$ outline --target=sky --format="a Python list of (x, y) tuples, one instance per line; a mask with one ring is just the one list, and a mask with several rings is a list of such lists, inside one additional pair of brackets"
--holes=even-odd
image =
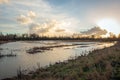
[[(89, 31), (94, 31), (90, 33), (92, 34), (96, 33), (97, 32), (92, 30), (96, 30), (100, 32), (100, 30), (105, 33), (106, 31), (104, 30), (107, 30), (107, 32), (111, 32), (117, 34), (119, 34), (120, 32), (120, 4), (120, 0), (0, 0), (0, 32), (7, 33), (21, 33), (19, 34), (26, 33), (33, 33), (45, 35), (67, 35), (75, 33), (89, 33)], [(100, 28), (96, 28), (96, 26), (98, 27)]]

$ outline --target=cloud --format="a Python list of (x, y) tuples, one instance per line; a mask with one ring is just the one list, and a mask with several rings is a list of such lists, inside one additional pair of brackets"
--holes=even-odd
[(28, 24), (31, 24), (32, 23), (34, 18), (36, 17), (36, 13), (32, 11), (29, 11), (26, 16), (24, 15), (20, 15), (17, 19), (17, 21), (21, 23), (22, 24), (26, 24), (24, 25)]
[(59, 32), (65, 32), (65, 29), (57, 29), (54, 31)]
[(23, 15), (20, 15), (17, 19), (17, 21), (21, 23), (22, 24), (29, 24), (33, 22), (31, 18)]
[(90, 30), (82, 32), (80, 33), (87, 35), (94, 35), (99, 36), (108, 34), (107, 33), (107, 31), (102, 29), (99, 27), (93, 27), (95, 28), (91, 28)]
[(29, 16), (27, 17), (34, 18), (36, 17), (36, 13), (32, 11), (29, 11), (27, 15)]
[(8, 0), (0, 0), (0, 4), (7, 3), (10, 1)]
[[(5, 18), (6, 17), (10, 19), (14, 19), (12, 18), (16, 17), (16, 21), (19, 23), (13, 22), (12, 24), (20, 25), (18, 23), (22, 24), (22, 26), (26, 26), (27, 27), (22, 27), (23, 29), (25, 28), (27, 32), (27, 28), (29, 28), (31, 26), (37, 26), (36, 28), (32, 27), (34, 29), (30, 31), (32, 32), (36, 31), (34, 32), (38, 34), (41, 33), (46, 33), (51, 31), (52, 32), (61, 32), (65, 30), (66, 33), (67, 31), (71, 32), (71, 30), (75, 30), (74, 31), (77, 29), (78, 30), (77, 28), (79, 23), (79, 19), (77, 19), (68, 14), (69, 13), (63, 12), (64, 11), (58, 9), (57, 6), (55, 6), (49, 3), (49, 1), (45, 0), (37, 0), (33, 1), (25, 0), (8, 0), (11, 1), (11, 4), (7, 6), (5, 6), (5, 8), (0, 10), (0, 12), (3, 12), (1, 13), (5, 15), (0, 16), (1, 17)], [(53, 28), (50, 29), (44, 28), (46, 24), (48, 27), (48, 23), (50, 25), (51, 20), (55, 20), (60, 23), (56, 23), (56, 25), (55, 29)], [(60, 29), (64, 29), (64, 30), (57, 30), (58, 26), (59, 28)], [(5, 24), (9, 22), (7, 21), (5, 22), (3, 23)], [(39, 26), (44, 26), (41, 28), (37, 27)], [(0, 20), (3, 21), (3, 19)], [(5, 14), (10, 14), (8, 15)]]
[[(75, 21), (76, 23), (75, 19), (70, 17), (71, 18), (66, 18), (66, 16), (61, 16), (61, 18), (58, 18), (56, 15), (54, 18), (58, 20), (52, 20), (53, 18), (54, 17), (48, 18), (45, 17), (43, 18), (38, 18), (41, 16), (36, 16), (36, 13), (32, 11), (30, 11), (25, 15), (20, 15), (17, 19), (17, 21), (21, 23), (22, 24), (28, 25), (29, 31), (30, 34), (34, 34), (32, 33), (39, 34), (47, 34), (51, 33), (49, 34), (53, 33), (57, 34), (61, 32), (70, 32), (68, 29), (69, 26), (70, 28), (71, 23), (76, 24)], [(38, 22), (39, 21), (34, 19), (40, 19), (40, 21)], [(62, 18), (65, 20), (61, 20)], [(64, 18), (65, 17), (65, 19)]]
[(39, 34), (44, 34), (48, 32), (54, 28), (55, 26), (56, 28), (56, 23), (57, 25), (56, 21), (52, 20), (50, 21), (42, 24), (38, 23), (35, 23), (31, 24), (29, 28), (30, 32), (30, 34), (34, 34), (32, 33)]

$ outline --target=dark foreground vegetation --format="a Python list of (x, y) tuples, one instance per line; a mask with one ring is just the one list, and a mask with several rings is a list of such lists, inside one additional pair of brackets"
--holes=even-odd
[(38, 65), (38, 69), (35, 71), (31, 71), (30, 73), (26, 74), (23, 73), (22, 70), (18, 70), (18, 72), (17, 77), (9, 78), (3, 80), (120, 80), (120, 42), (118, 42), (118, 43), (111, 47), (102, 49), (100, 50), (95, 50), (89, 53), (89, 55), (87, 55), (79, 56), (79, 57), (75, 59), (71, 59), (67, 61), (63, 62), (60, 62), (53, 65), (49, 65), (49, 67), (43, 68), (40, 67), (40, 65)]

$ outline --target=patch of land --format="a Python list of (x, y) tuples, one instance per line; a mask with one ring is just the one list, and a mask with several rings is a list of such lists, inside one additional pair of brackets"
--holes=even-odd
[(49, 46), (38, 47), (34, 47), (26, 51), (26, 52), (30, 54), (34, 54), (40, 52), (49, 51), (47, 50), (52, 50), (54, 48), (64, 47), (68, 47), (72, 46), (83, 45), (80, 47), (89, 47), (88, 44), (72, 44), (70, 45), (61, 45)]
[(31, 71), (30, 73), (26, 74), (25, 74), (20, 70), (17, 75), (18, 76), (11, 78), (7, 78), (3, 80), (120, 80), (120, 41), (113, 46), (111, 47), (98, 50), (95, 50), (89, 53), (88, 55), (80, 56), (79, 57), (75, 59), (71, 59), (65, 62), (59, 62), (53, 65), (49, 65), (49, 67), (43, 68), (38, 65), (38, 69), (35, 71)]

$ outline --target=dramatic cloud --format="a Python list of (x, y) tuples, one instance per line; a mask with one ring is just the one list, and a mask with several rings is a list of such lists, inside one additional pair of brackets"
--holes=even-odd
[(36, 33), (37, 34), (44, 34), (48, 32), (55, 27), (57, 23), (55, 22), (57, 21), (52, 21), (54, 20), (41, 24), (39, 23), (34, 23), (30, 25), (29, 30), (30, 30), (30, 34)]
[(8, 3), (10, 1), (8, 0), (0, 0), (0, 4), (4, 3)]
[[(17, 21), (21, 23), (21, 24), (28, 25), (26, 27), (30, 28), (29, 29), (29, 33), (32, 34), (34, 33), (40, 35), (50, 35), (48, 36), (57, 35), (66, 35), (68, 33), (66, 29), (69, 29), (67, 28), (71, 26), (70, 25), (73, 21), (73, 24), (75, 20), (73, 19), (68, 20), (70, 19), (61, 20), (57, 19), (58, 20), (52, 20), (48, 18), (41, 18), (41, 20), (39, 21), (34, 19), (38, 19), (40, 17), (36, 16), (36, 13), (32, 11), (30, 11), (26, 14), (28, 15), (20, 15), (17, 19)], [(59, 33), (63, 32), (62, 33), (62, 34)]]
[(29, 11), (26, 16), (24, 15), (20, 15), (17, 19), (17, 21), (21, 23), (22, 24), (30, 24), (34, 21), (32, 19), (36, 17), (36, 13), (32, 11)]
[[(53, 19), (60, 23), (59, 26), (57, 23), (57, 27), (54, 31), (56, 30), (56, 34), (58, 32), (64, 31), (62, 30), (57, 30), (57, 28), (61, 29), (65, 29), (65, 33), (67, 31), (74, 33), (78, 33), (81, 31), (86, 30), (93, 27), (91, 26), (94, 25), (95, 25), (100, 21), (105, 18), (109, 18), (114, 19), (118, 21), (119, 24), (120, 22), (120, 4), (120, 0), (114, 0), (116, 1), (110, 0), (99, 1), (95, 0), (91, 0), (91, 2), (88, 1), (90, 0), (85, 1), (79, 0), (60, 0), (59, 2), (55, 0), (0, 0), (0, 25), (4, 24), (8, 24), (6, 27), (9, 27), (9, 24), (13, 25), (17, 26), (15, 27), (22, 26), (20, 25), (14, 21), (15, 16), (16, 17), (18, 22), (22, 24), (25, 24), (26, 27), (21, 27), (22, 31), (21, 29), (20, 33), (27, 32), (27, 29), (29, 25), (35, 24), (39, 23), (40, 24), (46, 23), (47, 20), (53, 20)], [(108, 27), (110, 28), (105, 30), (114, 29), (114, 32), (119, 33), (119, 25), (117, 28), (114, 24), (113, 26), (116, 28), (110, 27)], [(3, 27), (2, 32), (6, 32), (6, 28), (4, 28)], [(8, 30), (8, 32), (12, 33), (16, 30), (14, 27), (13, 32), (12, 32)], [(2, 5), (5, 3), (9, 3), (10, 1), (10, 4), (8, 5)], [(111, 26), (110, 24), (109, 26)]]
[[(40, 17), (36, 16), (36, 13), (32, 11), (30, 11), (26, 14), (28, 15), (20, 15), (17, 19), (17, 21), (21, 23), (22, 24), (28, 25), (26, 27), (30, 28), (29, 29), (29, 33), (31, 34), (36, 33), (34, 34), (39, 34), (40, 36), (40, 34), (44, 35), (42, 34), (46, 35), (50, 35), (51, 37), (51, 34), (60, 35), (64, 35), (68, 33), (68, 32), (72, 32), (71, 31), (67, 29), (72, 26), (70, 26), (72, 22), (75, 26), (75, 24), (76, 20), (73, 18), (67, 19), (69, 18), (62, 20), (60, 18), (60, 20), (56, 18), (54, 19), (56, 20), (53, 20), (49, 18), (38, 18)], [(39, 21), (34, 19), (39, 19), (37, 18), (42, 19)], [(62, 15), (61, 18), (63, 17), (64, 18)], [(63, 32), (62, 33), (62, 34), (59, 33)]]
[[(63, 31), (64, 32), (65, 29), (65, 33), (66, 32), (68, 31), (71, 32), (75, 32), (76, 30), (80, 31), (78, 30), (79, 22), (80, 20), (72, 16), (65, 12), (62, 12), (64, 11), (58, 9), (58, 7), (56, 7), (49, 2), (50, 1), (44, 0), (37, 0), (33, 1), (25, 0), (10, 0), (11, 2), (11, 4), (6, 6), (6, 4), (4, 8), (5, 9), (0, 9), (0, 12), (2, 12), (0, 16), (1, 19), (1, 17), (5, 18), (0, 20), (2, 24), (10, 23), (11, 22), (6, 21), (6, 19), (10, 19), (11, 21), (15, 16), (16, 18), (16, 19), (18, 23), (17, 23), (15, 22), (11, 23), (13, 24), (17, 25), (16, 27), (22, 25), (17, 24), (19, 23), (23, 25), (22, 26), (26, 26), (27, 27), (22, 27), (25, 33), (31, 24), (31, 26), (35, 26), (38, 25), (36, 26), (43, 24), (43, 23), (48, 24), (49, 21), (51, 20), (55, 20), (59, 23), (55, 24), (58, 26), (54, 28), (56, 29), (50, 29), (51, 33), (52, 31), (57, 33), (58, 31), (58, 33)], [(42, 27), (39, 31), (39, 32), (50, 32), (47, 29), (43, 28)], [(57, 30), (57, 28), (62, 29), (64, 29), (64, 30)], [(37, 34), (39, 34), (38, 31), (36, 32)], [(13, 13), (13, 14), (11, 13), (12, 11)], [(10, 15), (5, 15), (8, 14)], [(22, 31), (21, 32), (22, 34)]]
[(95, 36), (106, 35), (107, 33), (107, 31), (102, 29), (99, 27), (93, 27), (95, 28), (91, 28), (90, 30), (82, 32), (80, 33), (87, 35), (97, 35)]

